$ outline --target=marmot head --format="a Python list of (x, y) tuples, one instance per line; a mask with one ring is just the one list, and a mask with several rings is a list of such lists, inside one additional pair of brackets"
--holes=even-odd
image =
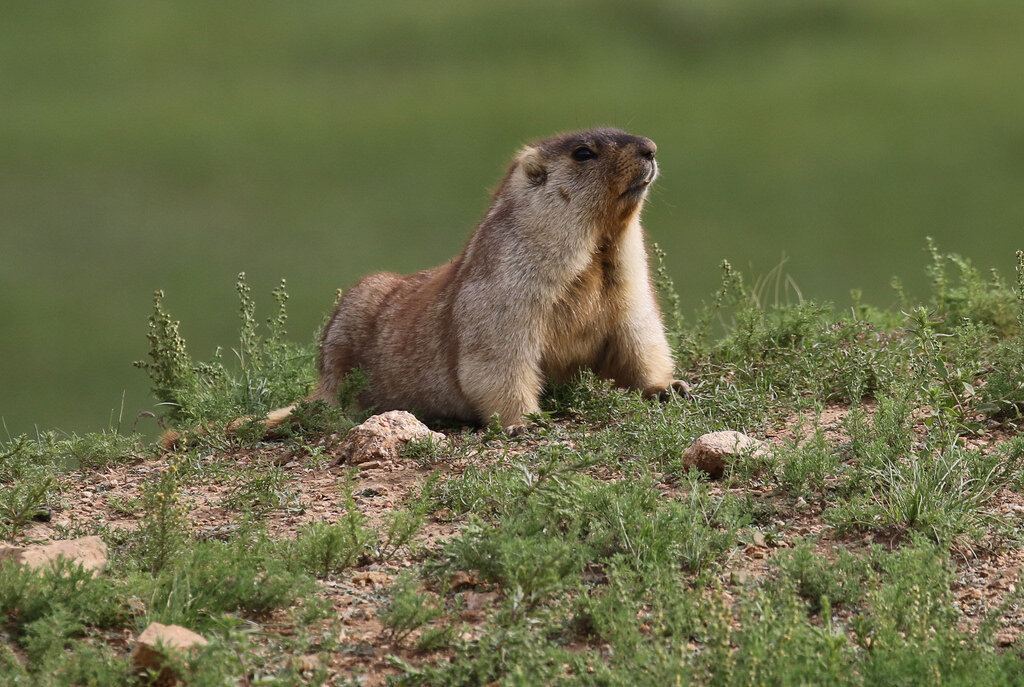
[(658, 168), (654, 158), (657, 148), (653, 141), (615, 129), (597, 129), (558, 136), (529, 145), (519, 152), (511, 169), (509, 181), (515, 184), (517, 192), (531, 199), (528, 204), (549, 213), (557, 208), (600, 224), (622, 222), (638, 210), (657, 174)]

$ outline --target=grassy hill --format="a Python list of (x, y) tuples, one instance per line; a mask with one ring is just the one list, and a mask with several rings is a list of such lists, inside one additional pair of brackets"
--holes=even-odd
[[(251, 291), (240, 281), (241, 322), (237, 354), (204, 362), (183, 345), (162, 300), (153, 308), (149, 368), (155, 396), (174, 400), (187, 447), (167, 455), (127, 433), (24, 436), (0, 443), (0, 539), (18, 543), (99, 534), (110, 547), (110, 563), (99, 578), (67, 566), (44, 575), (0, 563), (0, 680), (7, 684), (131, 684), (128, 657), (134, 635), (152, 621), (185, 625), (211, 641), (177, 667), (190, 683), (480, 685), (1015, 684), (1021, 674), (1024, 448), (1020, 427), (1024, 398), (1024, 253), (1017, 253), (1016, 279), (995, 278), (931, 246), (930, 296), (883, 310), (859, 303), (850, 311), (775, 296), (775, 283), (748, 284), (729, 266), (699, 317), (679, 323), (667, 271), (658, 274), (676, 357), (694, 388), (693, 398), (660, 404), (614, 389), (589, 376), (550, 391), (527, 433), (511, 438), (496, 428), (442, 427), (446, 442), (411, 442), (397, 458), (336, 462), (345, 431), (363, 416), (311, 406), (289, 436), (263, 442), (260, 432), (223, 433), (228, 420), (293, 400), (311, 377), (310, 361), (279, 335), (287, 313), (280, 307), (268, 328), (256, 327)], [(682, 453), (699, 435), (718, 430), (739, 430), (769, 443), (770, 451), (737, 455), (717, 481), (684, 467)]]

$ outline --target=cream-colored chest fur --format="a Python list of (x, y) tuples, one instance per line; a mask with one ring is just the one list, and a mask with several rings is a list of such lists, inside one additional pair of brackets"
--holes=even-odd
[(564, 381), (582, 367), (589, 367), (602, 358), (610, 336), (645, 298), (650, 298), (642, 230), (635, 217), (615, 240), (600, 243), (592, 250), (585, 267), (573, 278), (565, 283), (544, 320), (541, 367), (545, 377)]

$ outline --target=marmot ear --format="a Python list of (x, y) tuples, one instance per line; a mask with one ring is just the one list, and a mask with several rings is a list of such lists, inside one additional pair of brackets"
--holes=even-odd
[(544, 184), (547, 178), (547, 171), (540, 151), (533, 147), (526, 147), (520, 153), (516, 159), (524, 171), (529, 182), (534, 185), (540, 185)]

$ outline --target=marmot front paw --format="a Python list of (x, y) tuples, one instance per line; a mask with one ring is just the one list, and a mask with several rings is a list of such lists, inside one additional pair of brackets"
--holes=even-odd
[(674, 397), (679, 397), (685, 399), (691, 399), (692, 397), (690, 384), (682, 380), (673, 380), (669, 386), (662, 390), (657, 395), (659, 401), (666, 402), (670, 400)]

